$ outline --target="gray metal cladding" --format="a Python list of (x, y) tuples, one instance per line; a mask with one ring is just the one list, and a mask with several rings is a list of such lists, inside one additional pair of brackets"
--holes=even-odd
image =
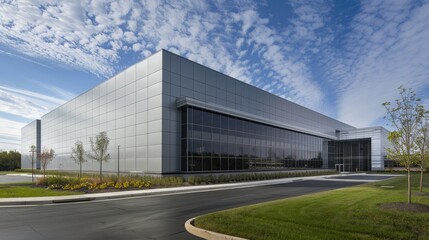
[[(89, 150), (89, 138), (105, 130), (110, 139), (109, 152), (112, 158), (103, 167), (105, 171), (116, 172), (117, 168), (119, 145), (119, 167), (122, 172), (157, 173), (175, 173), (180, 171), (180, 112), (175, 103), (178, 98), (188, 97), (202, 102), (214, 104), (276, 122), (336, 138), (335, 130), (352, 131), (356, 128), (279, 97), (165, 50), (161, 50), (144, 60), (134, 65), (41, 117), (41, 142), (43, 147), (53, 148), (57, 155), (48, 168), (63, 170), (77, 170), (79, 166), (70, 159), (70, 152), (76, 141), (83, 141), (85, 150)], [(97, 171), (99, 164), (93, 161), (89, 161), (82, 167), (87, 171)], [(30, 128), (23, 127), (23, 136), (30, 134)], [(24, 140), (23, 151), (29, 143)]]

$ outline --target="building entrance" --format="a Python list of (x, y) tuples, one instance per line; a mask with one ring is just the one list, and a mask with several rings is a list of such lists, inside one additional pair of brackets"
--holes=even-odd
[(351, 140), (335, 141), (329, 142), (329, 167), (337, 169), (340, 168), (344, 172), (352, 172), (367, 171), (371, 171), (371, 139), (361, 139), (357, 140)]

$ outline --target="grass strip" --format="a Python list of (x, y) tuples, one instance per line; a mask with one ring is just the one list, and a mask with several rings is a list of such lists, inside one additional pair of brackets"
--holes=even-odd
[[(213, 231), (251, 239), (358, 239), (429, 239), (429, 213), (414, 213), (383, 209), (379, 207), (380, 204), (390, 202), (406, 202), (406, 180), (403, 176), (394, 179), (361, 185), (354, 187), (307, 195), (238, 208), (214, 213), (198, 217), (195, 222), (196, 226)], [(427, 195), (422, 194), (413, 196), (413, 202), (423, 204), (429, 204), (429, 199)], [(418, 174), (414, 174), (412, 186), (418, 186)], [(425, 182), (429, 182), (429, 174), (425, 174)], [(380, 186), (393, 186), (393, 188), (384, 188)]]
[(70, 195), (83, 194), (79, 192), (68, 191), (52, 190), (40, 187), (38, 187), (31, 183), (14, 183), (12, 184), (0, 184), (0, 198), (6, 198), (27, 197), (31, 197), (54, 196), (63, 196)]

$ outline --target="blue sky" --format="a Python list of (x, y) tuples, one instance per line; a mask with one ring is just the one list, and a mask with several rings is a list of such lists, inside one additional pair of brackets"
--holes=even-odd
[(397, 86), (402, 85), (415, 89), (429, 108), (429, 1), (348, 1), (344, 0), (330, 1), (206, 1), (200, 0), (190, 1), (70, 1), (0, 0), (0, 149), (20, 149), (20, 128), (29, 122), (140, 60), (162, 48), (166, 49), (280, 96), (357, 127), (379, 125), (386, 126), (383, 120), (384, 110), (380, 103), (397, 98)]

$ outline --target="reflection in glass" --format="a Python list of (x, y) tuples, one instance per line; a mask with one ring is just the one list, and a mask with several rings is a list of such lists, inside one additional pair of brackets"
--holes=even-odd
[(193, 107), (188, 106), (182, 108), (182, 156), (181, 167), (182, 171), (191, 172), (258, 170), (268, 170), (290, 168), (333, 168), (340, 162), (347, 166), (350, 170), (357, 169), (361, 171), (370, 169), (370, 140), (355, 141), (351, 143), (333, 141), (326, 139), (272, 126)]

